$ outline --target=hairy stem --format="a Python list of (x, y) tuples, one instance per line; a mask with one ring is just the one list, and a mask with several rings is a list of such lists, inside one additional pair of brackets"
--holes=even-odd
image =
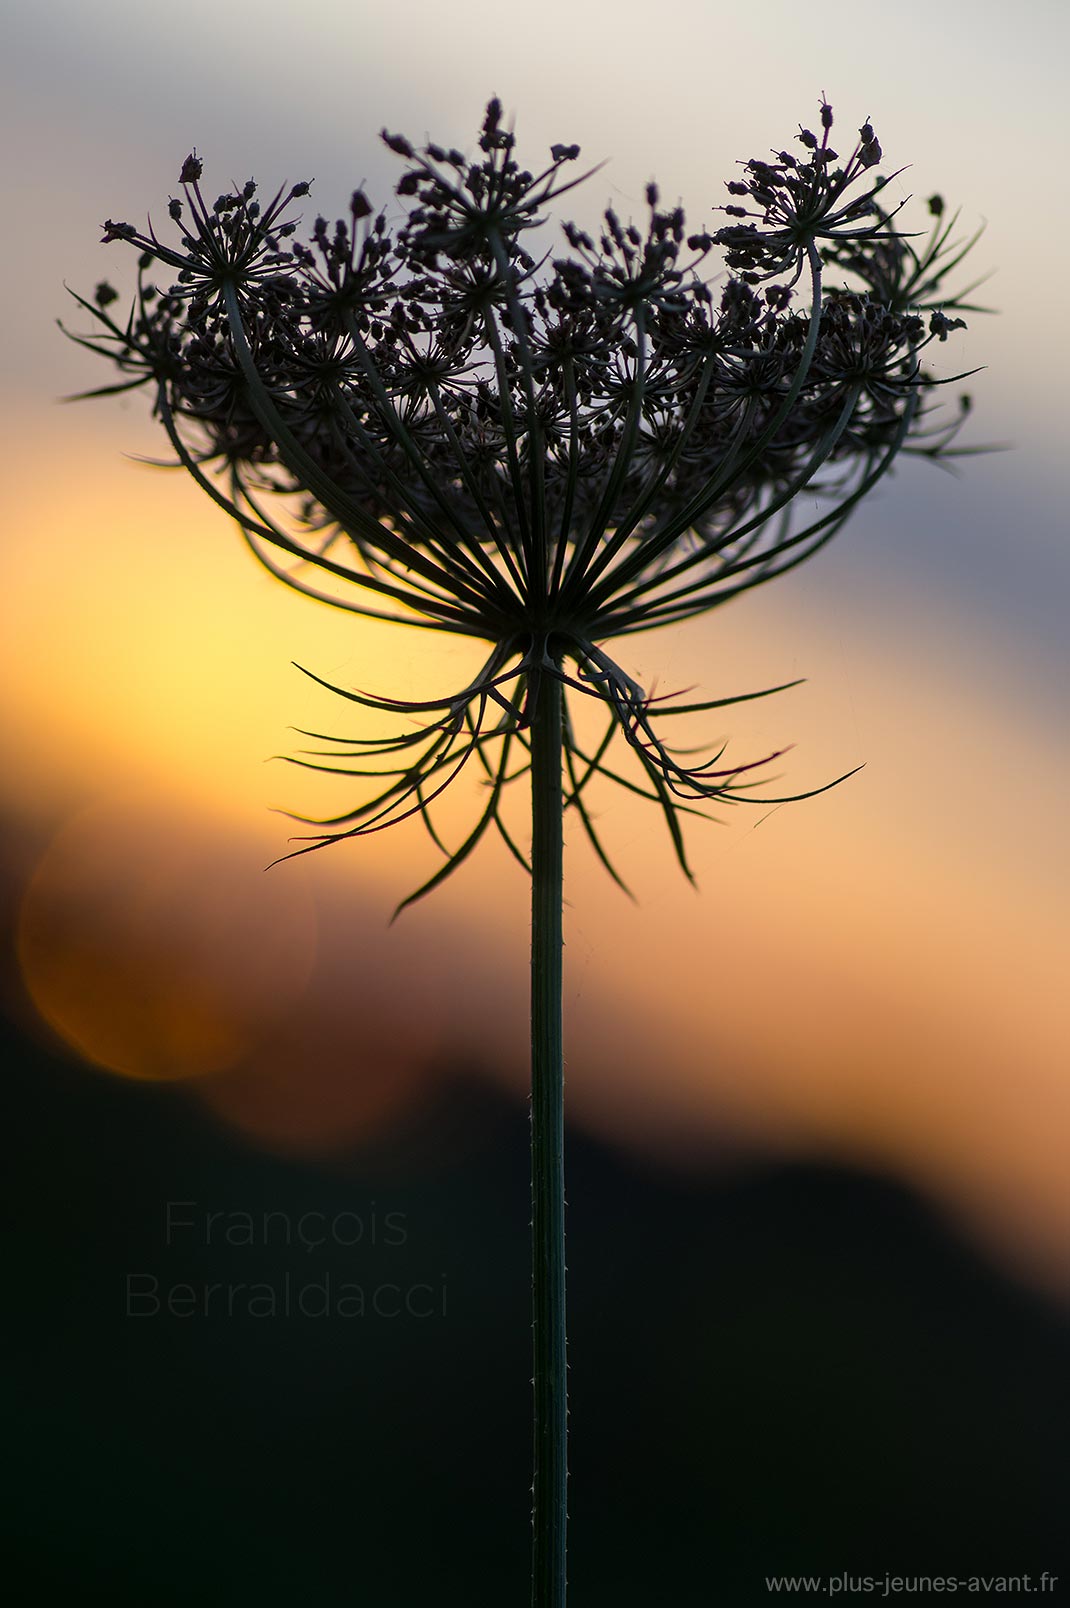
[(564, 1608), (566, 1597), (567, 1453), (567, 1371), (566, 1352), (562, 988), (562, 881), (563, 877), (561, 684), (554, 676), (542, 676), (532, 727), (532, 975), (531, 998), (532, 1080), (531, 1106), (534, 1428), (532, 1608)]

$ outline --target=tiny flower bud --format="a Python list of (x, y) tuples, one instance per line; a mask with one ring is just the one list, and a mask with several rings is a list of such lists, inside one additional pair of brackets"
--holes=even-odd
[(966, 328), (965, 321), (959, 318), (950, 319), (940, 311), (933, 311), (930, 320), (930, 333), (936, 336), (942, 342), (946, 341), (948, 334), (957, 328)]
[(179, 182), (184, 185), (193, 184), (200, 180), (203, 169), (203, 164), (194, 151), (185, 159), (181, 170)]

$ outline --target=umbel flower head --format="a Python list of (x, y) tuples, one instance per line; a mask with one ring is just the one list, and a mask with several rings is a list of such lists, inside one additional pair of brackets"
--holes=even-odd
[[(137, 297), (125, 324), (114, 319), (109, 284), (81, 302), (102, 328), (81, 343), (111, 359), (121, 375), (104, 393), (147, 386), (178, 460), (237, 524), (270, 571), (297, 589), (362, 615), (472, 636), (489, 644), (482, 670), (454, 695), (420, 705), (335, 688), (345, 699), (410, 721), (396, 739), (319, 739), (335, 746), (298, 762), (371, 781), (369, 797), (330, 821), (298, 853), (421, 813), (437, 843), (430, 806), (471, 760), (487, 779), (487, 803), (468, 838), (420, 893), (460, 863), (492, 822), (521, 860), (500, 813), (505, 785), (529, 769), (531, 717), (547, 676), (565, 686), (565, 794), (604, 859), (583, 795), (593, 776), (612, 777), (660, 804), (683, 865), (679, 811), (754, 797), (753, 765), (727, 762), (723, 749), (695, 761), (666, 743), (660, 725), (675, 715), (742, 701), (735, 697), (689, 706), (654, 701), (607, 653), (607, 642), (698, 615), (796, 566), (828, 542), (901, 452), (947, 456), (965, 412), (934, 427), (923, 350), (962, 323), (963, 299), (942, 295), (942, 276), (963, 255), (934, 196), (931, 232), (919, 250), (881, 201), (880, 144), (867, 120), (844, 159), (831, 147), (832, 109), (822, 101), (819, 133), (801, 129), (791, 150), (748, 162), (728, 185), (727, 225), (694, 233), (650, 184), (643, 218), (625, 221), (608, 207), (598, 237), (565, 222), (565, 251), (536, 260), (527, 243), (549, 203), (574, 186), (578, 146), (555, 144), (538, 172), (521, 167), (498, 100), (489, 102), (475, 155), (382, 134), (404, 165), (391, 214), (355, 191), (344, 219), (318, 217), (302, 242), (291, 209), (310, 189), (301, 182), (261, 204), (255, 182), (208, 201), (196, 153), (185, 159), (169, 209), (175, 240), (108, 220), (103, 240), (130, 243), (140, 255)], [(572, 695), (600, 700), (608, 717), (602, 741), (584, 745), (568, 708)], [(620, 775), (607, 755), (615, 735), (627, 741), (642, 767), (639, 785)]]

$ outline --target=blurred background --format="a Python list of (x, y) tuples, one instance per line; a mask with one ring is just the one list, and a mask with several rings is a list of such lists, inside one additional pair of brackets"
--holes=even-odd
[(407, 827), (272, 868), (294, 827), (275, 810), (342, 810), (350, 801), (269, 757), (294, 751), (294, 726), (341, 731), (345, 709), (294, 668), (400, 697), (453, 691), (473, 662), (465, 646), (337, 615), (278, 586), (191, 481), (132, 459), (167, 455), (143, 397), (62, 406), (58, 399), (111, 378), (54, 326), (86, 327), (63, 287), (132, 286), (133, 254), (98, 244), (103, 217), (160, 220), (194, 144), (212, 184), (316, 180), (306, 217), (343, 210), (356, 183), (385, 203), (398, 173), (379, 128), (472, 148), (487, 97), (501, 95), (530, 164), (558, 140), (605, 168), (568, 201), (588, 228), (606, 203), (638, 215), (651, 177), (703, 227), (737, 161), (786, 145), (826, 93), (845, 136), (871, 117), (899, 198), (943, 192), (965, 237), (987, 226), (968, 266), (992, 308), (937, 351), (946, 374), (977, 368), (969, 440), (1014, 448), (964, 462), (960, 477), (907, 463), (814, 563), (697, 624), (631, 641), (624, 664), (646, 683), (720, 697), (806, 676), (793, 693), (725, 713), (741, 760), (793, 742), (784, 775), (798, 792), (864, 763), (852, 780), (810, 802), (695, 824), (688, 839), (698, 894), (680, 877), (658, 823), (619, 792), (598, 799), (600, 824), (638, 899), (612, 886), (575, 829), (568, 840), (566, 953), (575, 1600), (580, 1604), (763, 1602), (771, 1573), (1059, 1572), (1065, 1491), (1070, 1229), (1070, 1096), (1065, 995), (1067, 583), (1063, 268), (1069, 227), (1052, 194), (1069, 27), (1057, 0), (871, 5), (566, 4), (387, 7), (191, 1), (166, 16), (125, 0), (12, 0), (4, 24), (6, 319), (0, 413), (4, 434), (0, 835), (14, 1224), (5, 1264), (14, 1348), (13, 1561), (25, 1602), (106, 1589), (112, 1603), (500, 1603), (524, 1600), (528, 1537), (526, 881), (491, 842), (440, 891), (389, 925), (394, 906), (436, 866), (434, 846)]

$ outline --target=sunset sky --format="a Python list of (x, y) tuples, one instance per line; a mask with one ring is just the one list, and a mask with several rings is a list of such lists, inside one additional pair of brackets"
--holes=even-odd
[(853, 1162), (912, 1184), (1016, 1273), (1070, 1297), (1070, 1061), (1066, 1014), (1068, 554), (1066, 507), (1067, 212), (1060, 199), (1068, 25), (1058, 0), (795, 4), (732, 7), (689, 1), (428, 6), (415, 31), (390, 6), (189, 1), (168, 14), (123, 0), (13, 0), (5, 30), (5, 336), (0, 408), (8, 464), (3, 489), (2, 793), (24, 981), (51, 1028), (95, 1067), (85, 1075), (183, 1078), (218, 1117), (273, 1152), (325, 1157), (390, 1122), (447, 1065), (464, 1059), (521, 1099), (525, 1080), (527, 887), (502, 848), (489, 844), (441, 891), (388, 926), (395, 904), (435, 867), (435, 850), (414, 826), (264, 871), (292, 830), (275, 808), (312, 811), (347, 801), (270, 757), (294, 750), (293, 728), (352, 719), (292, 666), (399, 697), (453, 691), (475, 657), (464, 645), (354, 620), (292, 595), (259, 570), (226, 520), (185, 477), (129, 461), (167, 453), (142, 397), (60, 407), (60, 396), (109, 381), (103, 366), (61, 338), (54, 321), (85, 329), (63, 281), (86, 294), (105, 276), (128, 293), (133, 254), (99, 245), (102, 218), (163, 219), (184, 156), (195, 144), (210, 183), (315, 179), (311, 206), (333, 218), (357, 183), (388, 202), (398, 165), (377, 139), (381, 126), (470, 148), (491, 93), (515, 116), (521, 154), (570, 140), (603, 169), (568, 201), (588, 226), (606, 203), (639, 214), (650, 178), (701, 227), (738, 161), (786, 144), (825, 92), (844, 130), (873, 119), (898, 198), (943, 192), (965, 236), (987, 226), (967, 266), (993, 309), (937, 350), (944, 373), (977, 368), (968, 440), (1012, 449), (963, 462), (959, 477), (913, 462), (894, 474), (814, 563), (694, 625), (626, 643), (626, 664), (645, 684), (717, 698), (805, 676), (804, 687), (725, 715), (733, 754), (745, 759), (792, 742), (783, 773), (795, 793), (864, 764), (845, 785), (807, 802), (690, 828), (697, 893), (680, 877), (658, 819), (609, 792), (598, 801), (605, 833), (638, 897), (627, 902), (573, 829), (566, 859), (568, 1105), (574, 1122), (619, 1143), (706, 1166), (725, 1150)]

